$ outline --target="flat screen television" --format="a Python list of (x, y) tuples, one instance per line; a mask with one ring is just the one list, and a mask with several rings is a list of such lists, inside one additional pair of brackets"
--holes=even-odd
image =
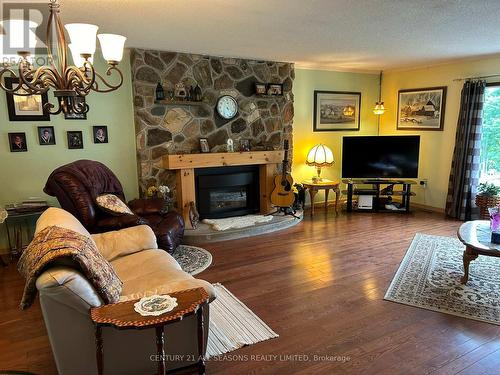
[(342, 178), (418, 178), (418, 172), (420, 137), (421, 136), (343, 136), (342, 157)]

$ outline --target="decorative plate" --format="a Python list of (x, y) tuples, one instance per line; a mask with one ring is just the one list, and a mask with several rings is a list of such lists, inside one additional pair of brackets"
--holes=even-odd
[(152, 295), (154, 296), (144, 297), (134, 304), (134, 310), (138, 313), (143, 316), (158, 316), (174, 309), (177, 305), (177, 299), (172, 297), (168, 295)]

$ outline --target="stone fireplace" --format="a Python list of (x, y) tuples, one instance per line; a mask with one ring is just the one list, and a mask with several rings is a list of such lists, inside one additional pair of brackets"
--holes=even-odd
[(196, 169), (195, 174), (195, 184), (197, 208), (201, 219), (209, 218), (210, 219), (231, 217), (257, 213), (260, 211), (259, 182), (259, 166), (236, 166), (234, 167), (202, 168)]
[[(163, 160), (168, 155), (200, 154), (199, 138), (208, 138), (211, 154), (226, 152), (226, 141), (231, 137), (236, 147), (241, 139), (249, 139), (252, 152), (277, 152), (282, 149), (284, 139), (288, 139), (292, 146), (292, 126), (294, 113), (292, 87), (295, 75), (293, 63), (251, 60), (171, 52), (136, 49), (131, 50), (131, 61), (133, 86), (139, 185), (142, 196), (150, 185), (168, 185), (178, 200), (180, 195), (176, 190), (180, 187), (176, 169), (169, 169)], [(201, 86), (203, 101), (196, 105), (180, 105), (155, 103), (155, 87), (159, 81), (166, 90), (172, 90), (175, 84), (181, 82), (188, 86)], [(238, 115), (230, 121), (221, 120), (214, 111), (217, 99), (222, 95), (232, 95), (238, 102)], [(283, 96), (255, 96), (255, 83), (283, 83)], [(276, 161), (268, 172), (271, 176), (278, 170), (280, 161)], [(249, 164), (255, 164), (250, 160)]]

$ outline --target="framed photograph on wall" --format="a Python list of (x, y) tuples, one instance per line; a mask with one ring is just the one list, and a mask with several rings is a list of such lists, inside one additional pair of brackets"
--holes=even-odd
[[(87, 118), (87, 113), (65, 113), (64, 115), (65, 119), (72, 120), (86, 120)], [(84, 105), (86, 104), (86, 100), (84, 96), (77, 96), (72, 99), (76, 105)]]
[(326, 131), (358, 131), (360, 128), (361, 92), (324, 91), (314, 90), (314, 97), (313, 120), (313, 132)]
[[(50, 116), (48, 112), (44, 111), (44, 106), (48, 101), (48, 97), (47, 93), (40, 95), (29, 95), (25, 96), (15, 95), (6, 92), (6, 95), (8, 111), (10, 121), (50, 121)], [(10, 89), (17, 87), (19, 81), (17, 78), (9, 77), (5, 77), (4, 80), (6, 87)], [(26, 92), (21, 89), (20, 92)]]
[(67, 131), (68, 150), (69, 149), (83, 149), (83, 135), (82, 131)]
[(97, 126), (93, 126), (93, 137), (94, 143), (99, 144), (107, 143), (109, 142), (107, 126), (99, 125)]
[(398, 95), (398, 109), (397, 130), (428, 130), (443, 131), (447, 86), (442, 87), (437, 87), (417, 89), (411, 89), (399, 90)]
[(41, 145), (54, 145), (56, 144), (54, 128), (53, 126), (46, 126), (44, 127), (37, 127), (37, 131), (39, 143)]
[(28, 151), (27, 147), (26, 134), (21, 132), (17, 132), (15, 133), (8, 133), (9, 143), (11, 152), (26, 152)]

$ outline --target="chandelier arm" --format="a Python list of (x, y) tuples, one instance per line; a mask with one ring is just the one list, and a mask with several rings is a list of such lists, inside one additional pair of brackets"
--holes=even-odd
[(54, 109), (55, 107), (52, 103), (48, 102), (44, 104), (43, 108), (45, 112), (49, 113), (51, 115), (56, 115), (62, 112), (66, 106), (64, 104), (62, 100), (63, 99), (61, 99), (57, 101), (58, 105), (58, 109), (54, 111), (52, 111), (53, 107)]
[[(58, 71), (64, 72), (67, 65), (67, 44), (63, 25), (59, 16), (60, 6), (56, 0), (50, 0), (49, 9), (50, 7), (50, 13), (46, 33), (47, 47), (48, 59), (51, 66), (56, 74), (57, 81), (59, 87), (64, 87), (66, 83), (61, 75)], [(57, 40), (57, 56), (59, 57), (60, 65), (60, 69), (55, 65), (55, 61), (52, 50), (53, 46), (53, 37), (52, 28), (55, 24)]]
[(42, 76), (47, 76), (51, 77), (51, 82), (55, 83), (53, 87), (57, 89), (57, 84), (59, 75), (55, 70), (51, 68), (46, 66), (42, 66), (35, 70), (31, 70), (24, 74), (20, 70), (19, 77), (24, 89), (26, 88), (34, 94), (42, 94), (46, 92), (50, 89), (50, 86), (44, 85), (44, 87), (40, 87), (40, 85), (43, 81)]
[(103, 93), (110, 92), (116, 90), (122, 85), (123, 81), (123, 73), (114, 65), (110, 65), (106, 71), (106, 75), (108, 76), (112, 75), (113, 72), (115, 72), (119, 75), (120, 81), (115, 85), (109, 83), (97, 72), (95, 72), (95, 76), (99, 78), (100, 82), (105, 85), (109, 89), (99, 89), (99, 85), (96, 79), (94, 86), (93, 84), (92, 90), (98, 92)]
[(71, 66), (66, 69), (65, 78), (68, 83), (68, 88), (73, 89), (81, 96), (85, 93), (83, 96), (87, 94), (91, 89), (95, 79), (94, 69), (90, 69), (91, 75), (89, 78), (87, 75), (87, 70), (82, 70), (74, 66)]

